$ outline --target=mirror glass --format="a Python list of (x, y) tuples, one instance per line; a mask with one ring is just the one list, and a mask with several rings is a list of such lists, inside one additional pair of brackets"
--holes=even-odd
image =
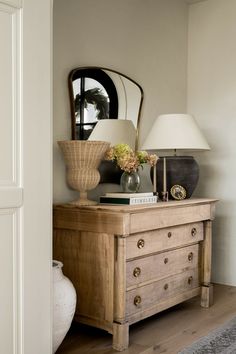
[(103, 119), (128, 119), (133, 121), (135, 127), (138, 129), (143, 96), (143, 91), (139, 84), (125, 75), (111, 69), (95, 67), (87, 67), (83, 68), (77, 68), (71, 71), (69, 77), (69, 87), (72, 123), (72, 139), (87, 140), (98, 120)]

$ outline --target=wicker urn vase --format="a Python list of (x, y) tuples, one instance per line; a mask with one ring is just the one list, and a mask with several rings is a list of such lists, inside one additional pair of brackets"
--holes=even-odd
[(68, 141), (59, 141), (58, 144), (61, 149), (63, 153), (65, 162), (67, 169), (67, 181), (70, 187), (80, 192), (80, 196), (78, 200), (70, 202), (70, 204), (77, 205), (91, 205), (98, 204), (94, 201), (88, 200), (87, 195), (87, 191), (93, 189), (98, 185), (100, 178), (98, 167), (102, 159), (110, 144), (108, 142), (98, 141), (89, 141), (72, 140)]

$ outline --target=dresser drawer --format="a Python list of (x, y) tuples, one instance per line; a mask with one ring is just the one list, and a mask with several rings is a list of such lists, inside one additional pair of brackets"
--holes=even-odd
[(169, 249), (186, 245), (197, 242), (203, 240), (203, 222), (187, 224), (180, 226), (170, 227), (162, 229), (155, 230), (147, 232), (139, 233), (127, 237), (126, 242), (127, 247), (126, 252), (126, 258), (129, 259)]
[(126, 304), (126, 316), (132, 315), (138, 312), (141, 312), (157, 304), (165, 301), (172, 297), (176, 296), (186, 291), (190, 290), (199, 286), (199, 272), (198, 268), (195, 268), (177, 275), (171, 276), (166, 278), (142, 287), (133, 290), (127, 291)]
[(152, 256), (147, 256), (127, 262), (126, 267), (126, 282), (127, 288), (133, 286), (137, 286), (138, 284), (150, 281), (155, 281), (159, 279), (185, 271), (191, 268), (197, 267), (199, 263), (199, 244), (195, 244), (193, 245), (174, 250), (151, 255)]

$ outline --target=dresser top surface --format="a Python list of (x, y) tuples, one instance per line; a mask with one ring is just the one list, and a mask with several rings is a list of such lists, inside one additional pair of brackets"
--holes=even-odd
[(158, 202), (151, 204), (129, 205), (114, 205), (106, 204), (108, 205), (100, 204), (93, 206), (75, 206), (71, 204), (57, 204), (53, 207), (57, 209), (60, 208), (71, 209), (81, 211), (96, 211), (113, 212), (133, 213), (157, 209), (171, 208), (175, 208), (179, 207), (196, 205), (213, 204), (217, 202), (217, 199), (207, 198), (196, 198), (192, 199), (187, 199), (179, 201)]
[(54, 216), (53, 218), (54, 228), (59, 228), (100, 232), (122, 235), (126, 235), (144, 231), (162, 228), (171, 226), (197, 222), (205, 220), (212, 220), (214, 217), (216, 199), (198, 198), (200, 199), (191, 199), (180, 201), (159, 202), (154, 204), (131, 205), (105, 205), (87, 206), (79, 207), (68, 204), (63, 204), (54, 206)]

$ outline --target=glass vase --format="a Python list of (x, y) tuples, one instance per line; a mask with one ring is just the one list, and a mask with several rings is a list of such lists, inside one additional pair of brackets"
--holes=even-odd
[(124, 171), (121, 177), (120, 182), (121, 187), (123, 192), (130, 193), (137, 193), (140, 187), (140, 177), (138, 171), (128, 172), (126, 172)]

